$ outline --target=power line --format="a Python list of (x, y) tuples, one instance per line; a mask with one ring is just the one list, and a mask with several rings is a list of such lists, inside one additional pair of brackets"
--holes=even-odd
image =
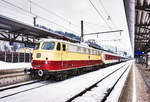
[(105, 19), (101, 14), (99, 11), (92, 2), (91, 0), (89, 0), (89, 1), (94, 8), (98, 14), (106, 24), (109, 28), (110, 30), (111, 28), (110, 26)]
[(105, 8), (101, 0), (98, 0), (102, 7), (104, 11), (108, 17), (108, 19), (110, 19), (113, 25), (116, 27), (115, 23), (113, 22), (110, 15)]
[[(5, 8), (5, 9), (0, 9), (0, 11), (1, 11), (5, 10), (4, 13), (6, 14), (7, 13), (9, 15), (17, 17), (16, 13), (11, 11), (15, 10), (10, 6), (7, 6), (11, 4), (6, 4), (6, 2), (2, 2), (4, 1), (0, 2), (1, 5), (0, 6), (4, 8)], [(25, 15), (26, 12), (22, 12), (22, 10), (17, 8), (17, 10), (21, 10), (21, 12), (17, 11), (17, 13), (22, 14), (19, 16), (25, 17), (23, 16), (29, 17), (33, 17), (33, 15)], [(6, 10), (6, 7), (8, 9)], [(14, 7), (14, 6), (13, 5), (13, 7)], [(16, 8), (16, 7), (15, 6), (15, 8)]]
[(31, 4), (31, 0), (29, 0), (30, 4), (30, 14), (32, 12), (31, 7), (32, 9)]
[(101, 25), (96, 23), (85, 21), (84, 22), (92, 26), (105, 28), (109, 28), (107, 26)]
[(70, 23), (72, 21), (67, 20), (66, 18), (61, 16), (56, 13), (49, 10), (41, 6), (37, 3), (30, 0), (27, 0), (32, 3), (30, 4), (33, 4), (38, 7), (46, 11), (50, 14), (52, 14), (56, 16), (66, 22), (73, 25), (74, 26), (78, 28), (80, 28), (80, 27), (74, 24)]
[[(14, 5), (14, 4), (4, 0), (0, 0), (6, 3), (19, 9), (25, 12), (29, 13), (29, 11), (22, 8), (18, 6)], [(31, 14), (35, 16), (37, 16), (31, 13), (29, 14)]]
[(105, 8), (101, 0), (98, 0), (101, 5), (103, 9), (107, 16), (108, 15), (109, 17), (109, 14)]
[(63, 26), (56, 23), (45, 18), (35, 14), (34, 13), (24, 9), (18, 6), (14, 5), (14, 4), (4, 0), (1, 0), (4, 2), (8, 4), (17, 8), (21, 10), (34, 16), (37, 16), (42, 19), (49, 22), (61, 27), (65, 29), (73, 32), (77, 34), (80, 34), (78, 33), (73, 31)]
[(28, 0), (28, 1), (42, 9), (48, 12), (49, 13), (50, 13), (60, 18), (61, 19), (63, 19), (65, 21), (69, 22), (69, 21), (55, 13), (45, 8), (34, 2), (30, 0)]
[(54, 22), (49, 20), (46, 18), (39, 16), (38, 17), (44, 20), (54, 24), (59, 26), (65, 29), (73, 32), (77, 34), (80, 34), (67, 28)]

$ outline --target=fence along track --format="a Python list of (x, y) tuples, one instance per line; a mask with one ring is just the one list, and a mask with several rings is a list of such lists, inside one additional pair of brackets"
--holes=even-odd
[(26, 81), (32, 80), (32, 77), (28, 74), (24, 74), (24, 68), (19, 68), (15, 69), (1, 69), (0, 72), (0, 87), (2, 87), (14, 84)]
[(14, 62), (12, 63), (21, 62), (31, 62), (32, 58), (32, 54), (30, 53), (26, 53), (12, 52), (4, 52), (0, 51), (0, 61), (9, 62)]
[[(20, 93), (26, 92), (34, 89), (36, 89), (50, 84), (54, 82), (46, 82), (46, 83), (35, 87), (29, 88), (29, 89), (26, 89), (16, 92), (0, 97), (0, 99), (6, 98), (11, 96), (19, 94)], [(38, 83), (38, 82), (42, 82), (42, 81), (36, 81), (36, 82), (29, 83), (22, 85), (19, 86), (20, 85), (12, 87), (12, 89), (16, 87), (16, 88), (21, 86), (30, 85), (30, 84)], [(5, 90), (4, 88), (3, 90)], [(44, 82), (44, 81), (43, 81)], [(9, 89), (9, 88), (8, 88)], [(11, 89), (11, 88), (10, 89)], [(7, 90), (7, 89), (6, 90)]]
[(35, 81), (31, 81), (23, 83), (22, 83), (15, 85), (9, 86), (2, 88), (0, 88), (0, 92), (10, 89), (12, 89), (20, 87), (26, 85), (32, 84), (37, 82), (41, 82), (38, 80), (33, 80)]

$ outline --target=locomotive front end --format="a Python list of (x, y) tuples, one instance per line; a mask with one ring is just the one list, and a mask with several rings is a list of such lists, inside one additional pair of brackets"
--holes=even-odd
[(55, 42), (49, 41), (45, 42), (41, 42), (37, 44), (33, 52), (32, 67), (32, 68), (34, 71), (36, 73), (40, 76), (42, 76), (48, 72), (48, 71), (53, 70), (53, 67), (51, 65), (51, 61), (53, 61), (55, 52), (54, 53), (55, 46)]

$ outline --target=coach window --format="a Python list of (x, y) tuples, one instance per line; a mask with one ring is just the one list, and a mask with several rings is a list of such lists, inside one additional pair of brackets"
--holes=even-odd
[(66, 45), (64, 44), (62, 45), (63, 51), (66, 51)]
[(101, 55), (101, 53), (102, 52), (98, 51), (98, 55)]
[(105, 59), (108, 60), (108, 55), (105, 55)]
[(110, 61), (111, 57), (109, 54), (109, 59)]
[(88, 49), (88, 54), (92, 54), (90, 52), (90, 49)]
[(86, 53), (86, 48), (83, 48), (84, 53)]
[(56, 50), (57, 49), (59, 52), (61, 49), (61, 45), (58, 41), (57, 46)]

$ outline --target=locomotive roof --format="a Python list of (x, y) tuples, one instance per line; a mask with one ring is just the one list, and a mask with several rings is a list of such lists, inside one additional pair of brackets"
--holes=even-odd
[(53, 41), (56, 42), (62, 42), (73, 45), (82, 47), (90, 49), (99, 50), (91, 47), (90, 47), (85, 43), (74, 43), (67, 41), (55, 39), (43, 39), (38, 42), (41, 42)]
[(46, 42), (51, 41), (58, 42), (62, 42), (73, 45), (82, 47), (90, 49), (93, 49), (98, 51), (99, 51), (99, 50), (104, 52), (102, 53), (104, 53), (107, 54), (105, 53), (117, 56), (124, 57), (119, 55), (115, 53), (114, 53), (101, 49), (97, 49), (87, 46), (89, 45), (84, 45), (87, 43), (74, 43), (67, 41), (56, 39), (42, 39), (38, 42)]

